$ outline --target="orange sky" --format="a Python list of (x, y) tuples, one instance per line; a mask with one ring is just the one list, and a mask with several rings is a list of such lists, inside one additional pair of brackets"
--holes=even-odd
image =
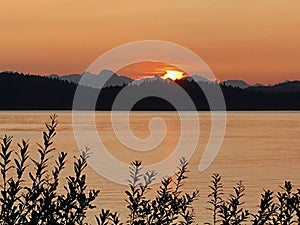
[[(215, 74), (218, 80), (231, 79), (243, 79), (249, 82), (275, 83), (284, 80), (300, 79), (300, 0), (225, 0), (191, 0), (187, 1), (177, 0), (150, 1), (140, 0), (117, 1), (105, 0), (18, 0), (1, 0), (0, 5), (0, 70), (12, 70), (26, 73), (45, 74), (55, 73), (62, 74), (83, 72), (97, 57), (114, 47), (132, 41), (154, 39), (169, 41), (177, 43), (194, 51), (208, 64)], [(151, 72), (149, 68), (143, 68), (143, 72)]]

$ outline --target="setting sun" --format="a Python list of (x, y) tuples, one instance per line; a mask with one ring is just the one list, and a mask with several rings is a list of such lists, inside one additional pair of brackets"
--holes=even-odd
[(164, 79), (168, 79), (168, 78), (174, 81), (174, 80), (178, 79), (182, 79), (183, 77), (183, 72), (178, 71), (174, 70), (166, 70), (165, 74), (161, 77)]

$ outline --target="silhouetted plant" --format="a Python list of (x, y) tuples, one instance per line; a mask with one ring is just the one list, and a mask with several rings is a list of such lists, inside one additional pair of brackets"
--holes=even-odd
[[(87, 192), (86, 188), (86, 177), (83, 172), (87, 165), (86, 159), (88, 155), (88, 151), (83, 151), (79, 158), (76, 158), (74, 165), (75, 176), (70, 176), (67, 178), (68, 184), (65, 188), (66, 194), (58, 194), (57, 190), (59, 185), (59, 176), (65, 165), (67, 153), (60, 152), (55, 162), (56, 164), (50, 174), (47, 166), (52, 153), (56, 148), (52, 148), (52, 141), (56, 133), (56, 128), (57, 124), (56, 115), (52, 115), (50, 124), (46, 124), (47, 131), (43, 132), (43, 144), (38, 144), (38, 152), (39, 156), (38, 160), (31, 159), (34, 165), (33, 172), (28, 173), (30, 180), (32, 186), (23, 186), (24, 181), (23, 178), (29, 156), (28, 153), (28, 143), (22, 140), (15, 158), (12, 155), (13, 151), (9, 150), (12, 142), (12, 137), (4, 136), (1, 143), (0, 164), (3, 181), (1, 187), (1, 192), (0, 203), (1, 201), (0, 223), (5, 225), (16, 224), (83, 224), (87, 210), (94, 207), (92, 203), (99, 194), (99, 190), (91, 190)], [(9, 173), (15, 170), (15, 175)]]
[[(187, 176), (185, 174), (188, 172), (187, 167), (188, 163), (183, 157), (179, 163), (178, 170), (175, 175), (175, 180), (171, 177), (167, 177), (162, 180), (156, 196), (153, 200), (148, 199), (145, 195), (150, 189), (150, 185), (153, 181), (156, 174), (154, 171), (146, 172), (143, 174), (141, 173), (142, 165), (140, 161), (136, 161), (131, 164), (130, 173), (131, 180), (129, 182), (129, 190), (125, 192), (128, 198), (126, 201), (129, 212), (127, 224), (136, 225), (142, 225), (147, 224), (151, 225), (170, 224), (190, 224), (194, 223), (194, 211), (191, 205), (198, 195), (198, 190), (195, 191), (190, 194), (186, 193), (182, 193), (181, 189)], [(98, 225), (111, 224), (120, 224), (116, 213), (113, 214), (109, 211), (102, 210), (99, 217), (96, 217)], [(173, 183), (175, 187), (171, 187)]]
[(234, 190), (234, 194), (231, 194), (228, 200), (223, 202), (220, 206), (219, 213), (221, 220), (221, 224), (226, 225), (238, 225), (242, 224), (246, 221), (249, 216), (249, 210), (244, 210), (241, 206), (245, 203), (241, 200), (244, 195), (245, 188), (241, 181), (233, 188)]
[(113, 213), (109, 210), (106, 210), (102, 209), (98, 218), (96, 215), (96, 220), (98, 225), (122, 225), (122, 224), (119, 219), (119, 215), (117, 213)]
[(295, 194), (294, 193), (295, 206), (297, 221), (298, 224), (300, 224), (300, 190), (299, 188)]
[[(285, 181), (284, 187), (280, 187), (283, 189), (283, 192), (278, 192), (277, 195), (278, 202), (277, 205), (277, 212), (273, 220), (273, 224), (288, 225), (296, 223), (297, 221), (295, 218), (298, 216), (298, 225), (299, 223), (299, 196), (298, 193), (293, 193), (293, 186), (291, 182), (289, 181)], [(298, 210), (298, 214), (297, 213)]]
[[(92, 203), (99, 194), (100, 190), (93, 190), (87, 191), (86, 178), (84, 170), (87, 166), (87, 159), (89, 155), (89, 149), (84, 150), (79, 157), (75, 157), (75, 161), (73, 166), (74, 174), (67, 177), (67, 183), (64, 187), (64, 194), (59, 193), (58, 189), (60, 184), (60, 174), (65, 167), (67, 154), (63, 152), (58, 153), (53, 169), (49, 169), (50, 161), (55, 148), (52, 147), (53, 139), (56, 135), (57, 117), (53, 115), (50, 123), (46, 124), (46, 130), (43, 134), (43, 144), (38, 144), (38, 159), (29, 159), (29, 143), (23, 139), (18, 145), (18, 151), (11, 151), (12, 137), (6, 136), (0, 139), (1, 148), (0, 153), (0, 171), (2, 179), (0, 181), (0, 225), (7, 225), (20, 224), (24, 225), (35, 224), (71, 225), (75, 224), (80, 225), (85, 224), (86, 212), (95, 207)], [(194, 211), (192, 204), (199, 194), (198, 189), (190, 194), (182, 192), (182, 188), (186, 179), (188, 162), (183, 157), (179, 163), (178, 170), (173, 177), (164, 177), (154, 199), (149, 199), (146, 194), (151, 190), (150, 186), (155, 178), (156, 172), (152, 171), (142, 172), (142, 161), (133, 161), (129, 169), (130, 171), (129, 190), (125, 191), (127, 206), (129, 212), (126, 224), (135, 225), (173, 225), (178, 224), (185, 225), (194, 223)], [(275, 196), (271, 190), (264, 191), (261, 197), (258, 212), (251, 215), (248, 210), (242, 208), (245, 186), (240, 181), (234, 188), (234, 193), (230, 195), (228, 199), (223, 199), (224, 194), (220, 174), (213, 174), (210, 187), (211, 192), (208, 196), (210, 205), (209, 209), (212, 213), (212, 224), (233, 225), (239, 225), (248, 222), (254, 225), (285, 225), (300, 224), (300, 189), (294, 191), (291, 181), (286, 181), (281, 191)], [(118, 213), (102, 209), (96, 220), (98, 225), (122, 225)], [(25, 185), (25, 171), (31, 160), (33, 167), (29, 173), (29, 185)]]
[[(219, 221), (220, 223), (219, 216), (219, 212), (220, 208), (223, 203), (223, 201), (222, 196), (224, 195), (223, 190), (222, 191), (223, 186), (221, 182), (221, 178), (220, 174), (216, 173), (212, 175), (211, 185), (209, 185), (210, 190), (211, 188), (211, 193), (207, 196), (211, 199), (207, 202), (211, 205), (211, 207), (207, 209), (213, 212), (213, 216), (212, 220), (214, 225), (216, 225)], [(211, 224), (212, 223), (205, 223), (207, 224)]]
[[(17, 158), (13, 159), (15, 166), (13, 166), (12, 160), (12, 156), (13, 151), (9, 150), (12, 142), (12, 137), (5, 136), (2, 139), (0, 156), (1, 160), (0, 165), (1, 169), (1, 173), (3, 180), (1, 187), (1, 195), (0, 199), (1, 205), (1, 216), (0, 218), (1, 224), (15, 224), (18, 220), (20, 216), (20, 210), (22, 210), (23, 206), (20, 202), (20, 198), (21, 196), (20, 192), (22, 188), (21, 184), (23, 183), (22, 177), (26, 167), (25, 164), (28, 158), (28, 143), (23, 140), (21, 144), (18, 144), (19, 150), (20, 151), (16, 154)], [(9, 177), (8, 172), (14, 168), (17, 175), (16, 179)]]
[[(240, 181), (234, 188), (234, 194), (230, 195), (229, 199), (225, 202), (222, 198), (223, 194), (222, 189), (221, 176), (215, 173), (212, 177), (211, 185), (209, 186), (212, 191), (208, 196), (211, 198), (208, 202), (212, 207), (208, 208), (213, 212), (213, 224), (220, 223), (224, 225), (241, 224), (248, 222), (249, 216), (252, 216), (251, 224), (256, 225), (281, 225), (300, 224), (299, 214), (300, 198), (300, 191), (298, 188), (297, 192), (292, 192), (293, 186), (290, 181), (286, 181), (283, 188), (282, 186), (283, 192), (278, 192), (275, 199), (273, 192), (269, 190), (265, 191), (261, 196), (258, 212), (255, 214), (250, 214), (248, 210), (244, 210), (241, 206), (245, 203), (241, 200), (244, 195), (245, 188)], [(208, 225), (212, 223), (204, 223)]]
[(273, 192), (269, 190), (266, 190), (261, 196), (261, 198), (258, 212), (256, 215), (252, 214), (253, 218), (252, 223), (253, 225), (257, 225), (272, 224), (272, 222), (274, 219), (274, 217), (276, 214), (277, 207), (275, 203), (274, 204)]

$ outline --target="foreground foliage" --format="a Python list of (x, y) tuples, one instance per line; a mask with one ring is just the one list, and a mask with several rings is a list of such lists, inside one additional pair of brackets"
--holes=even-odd
[[(86, 177), (84, 170), (87, 166), (88, 150), (83, 151), (79, 157), (75, 157), (73, 168), (74, 175), (68, 176), (62, 192), (60, 186), (61, 182), (60, 177), (62, 171), (65, 167), (67, 154), (63, 152), (58, 152), (53, 168), (48, 167), (52, 164), (52, 158), (56, 148), (52, 147), (57, 125), (57, 116), (53, 115), (50, 122), (46, 126), (46, 130), (43, 134), (43, 143), (37, 146), (38, 159), (32, 159), (29, 155), (29, 143), (23, 139), (18, 145), (18, 150), (11, 151), (12, 137), (5, 136), (1, 139), (0, 162), (0, 225), (25, 224), (81, 225), (86, 224), (85, 220), (87, 211), (96, 207), (91, 203), (99, 196), (100, 190), (87, 190)], [(156, 196), (152, 199), (147, 197), (156, 174), (155, 170), (142, 173), (142, 164), (139, 160), (131, 163), (130, 172), (129, 190), (125, 191), (127, 206), (129, 213), (125, 224), (136, 225), (173, 225), (177, 224), (186, 225), (195, 223), (195, 214), (192, 204), (198, 197), (200, 191), (196, 190), (189, 194), (182, 191), (186, 176), (188, 163), (183, 157), (179, 163), (178, 169), (174, 177), (167, 177), (162, 180), (159, 188), (156, 192)], [(300, 224), (300, 189), (296, 190), (290, 181), (285, 182), (281, 192), (275, 193), (269, 190), (263, 191), (257, 213), (250, 213), (249, 210), (243, 208), (244, 203), (245, 187), (241, 181), (233, 187), (233, 192), (228, 198), (224, 198), (223, 186), (220, 174), (213, 174), (210, 187), (209, 202), (212, 217), (211, 221), (204, 224), (237, 225), (243, 224), (262, 225), (285, 225)], [(95, 222), (99, 225), (122, 225), (118, 213), (102, 209)], [(26, 172), (27, 166), (33, 166), (28, 173)]]
[(252, 214), (247, 210), (242, 208), (243, 203), (242, 199), (244, 195), (245, 188), (240, 180), (234, 188), (234, 193), (230, 195), (228, 199), (223, 199), (224, 194), (222, 190), (223, 186), (221, 182), (221, 176), (218, 174), (214, 174), (211, 181), (212, 185), (210, 186), (211, 192), (208, 197), (212, 198), (207, 202), (211, 205), (210, 209), (213, 213), (212, 223), (205, 223), (207, 224), (238, 225), (242, 224), (263, 225), (283, 225), (300, 224), (300, 189), (294, 190), (292, 183), (289, 181), (285, 181), (284, 186), (280, 188), (283, 190), (275, 194), (270, 190), (265, 190), (263, 194), (261, 194), (261, 198), (257, 213)]
[[(58, 189), (60, 181), (59, 176), (65, 166), (67, 153), (59, 152), (54, 167), (49, 172), (49, 161), (51, 157), (51, 153), (55, 150), (52, 146), (52, 140), (56, 133), (55, 130), (57, 125), (56, 116), (52, 115), (50, 124), (46, 124), (47, 131), (43, 132), (43, 144), (38, 144), (38, 149), (39, 159), (29, 159), (28, 143), (24, 140), (18, 145), (19, 150), (14, 153), (10, 148), (12, 141), (12, 137), (5, 136), (2, 138), (0, 158), (1, 160), (0, 165), (2, 179), (0, 201), (0, 224), (10, 225), (17, 224), (67, 224), (65, 225), (83, 224), (88, 209), (94, 208), (92, 203), (99, 194), (99, 190), (86, 191), (86, 177), (83, 172), (87, 165), (87, 152), (83, 152), (74, 162), (74, 176), (67, 176), (67, 184), (64, 188), (65, 194), (59, 194)], [(25, 185), (24, 174), (30, 160), (35, 169), (28, 173), (30, 181), (30, 185)]]
[[(131, 178), (129, 186), (129, 190), (125, 192), (127, 196), (127, 206), (129, 212), (127, 224), (138, 225), (142, 225), (151, 224), (155, 225), (180, 224), (182, 225), (194, 223), (194, 211), (191, 205), (192, 205), (193, 201), (197, 199), (198, 194), (197, 190), (190, 194), (186, 193), (182, 193), (181, 187), (182, 188), (184, 180), (188, 178), (186, 175), (188, 162), (183, 157), (179, 164), (178, 170), (175, 175), (175, 180), (171, 177), (167, 177), (162, 180), (159, 188), (157, 191), (157, 196), (152, 200), (147, 198), (145, 195), (150, 189), (149, 185), (152, 183), (156, 174), (154, 171), (143, 174), (141, 172), (141, 161), (132, 162), (130, 170)], [(116, 225), (121, 224), (118, 217), (117, 213), (113, 213), (108, 210), (106, 211), (102, 210), (98, 218), (96, 217), (98, 225), (107, 225), (112, 224)]]

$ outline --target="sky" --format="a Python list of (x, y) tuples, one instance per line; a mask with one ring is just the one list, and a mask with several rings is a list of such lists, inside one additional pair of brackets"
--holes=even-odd
[[(215, 74), (217, 80), (236, 79), (242, 79), (250, 83), (275, 83), (286, 80), (300, 79), (300, 0), (191, 0), (187, 1), (171, 0), (152, 1), (138, 0), (117, 1), (105, 0), (18, 0), (0, 0), (0, 71), (9, 70), (37, 74), (60, 74), (83, 73), (95, 59), (111, 49), (119, 45), (141, 40), (161, 40), (173, 42), (190, 49), (203, 59)], [(156, 68), (139, 66), (132, 72), (151, 73)]]

